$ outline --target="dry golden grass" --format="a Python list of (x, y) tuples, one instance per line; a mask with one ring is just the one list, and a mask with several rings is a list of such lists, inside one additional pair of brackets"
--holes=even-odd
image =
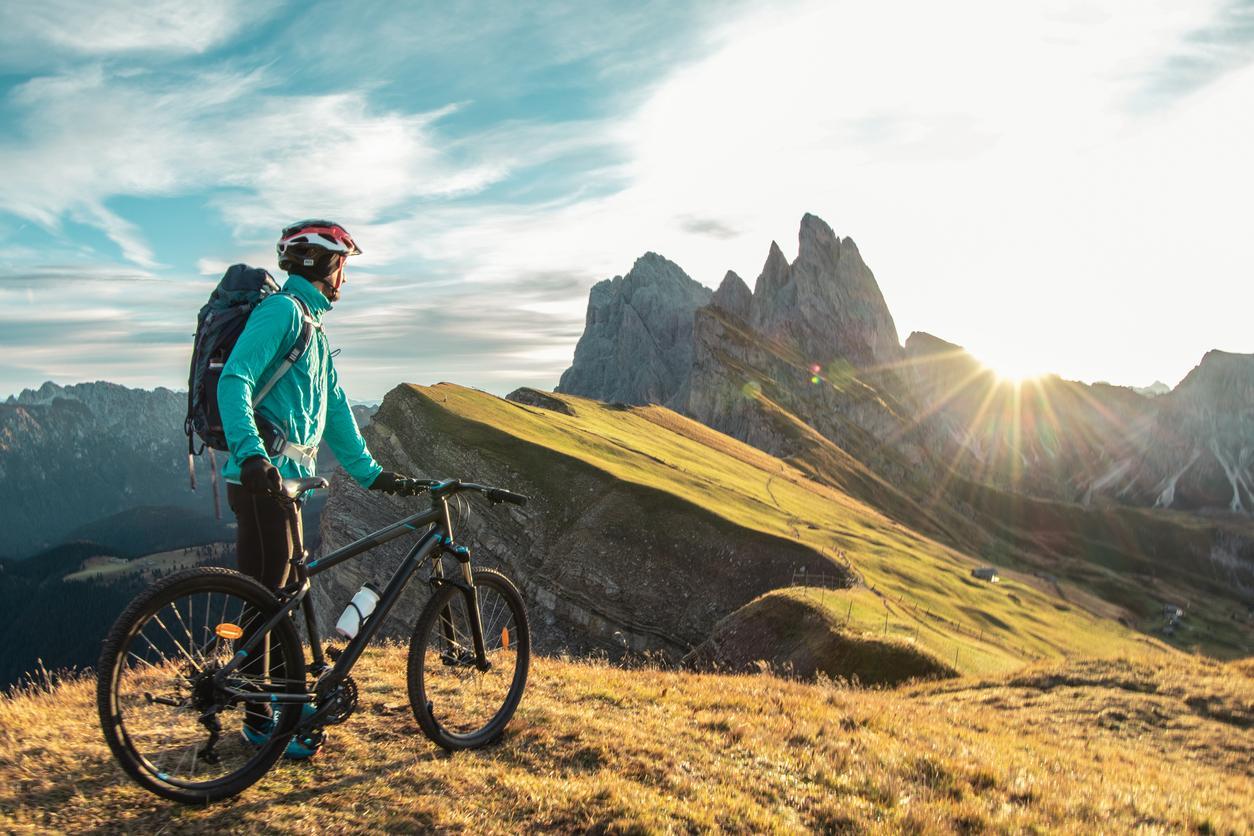
[(538, 829), (579, 830), (897, 831), (1250, 832), (1254, 812), (1254, 682), (1239, 667), (1185, 658), (1149, 664), (1117, 661), (1052, 663), (991, 680), (953, 680), (900, 691), (860, 691), (754, 675), (703, 675), (538, 658), (520, 711), (500, 745), (448, 757), (422, 737), (404, 702), (404, 653), (387, 646), (370, 652), (359, 667), (363, 706), (311, 764), (282, 764), (241, 797), (201, 810), (165, 803), (130, 784), (111, 763), (97, 727), (92, 681), (0, 699), (0, 830), (175, 832), (277, 831), (282, 832), (442, 829), (511, 833)]

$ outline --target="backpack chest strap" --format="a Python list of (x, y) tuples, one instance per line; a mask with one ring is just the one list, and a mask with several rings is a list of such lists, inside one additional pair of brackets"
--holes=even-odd
[(317, 446), (297, 444), (289, 441), (284, 444), (281, 454), (311, 472), (316, 469), (316, 462)]

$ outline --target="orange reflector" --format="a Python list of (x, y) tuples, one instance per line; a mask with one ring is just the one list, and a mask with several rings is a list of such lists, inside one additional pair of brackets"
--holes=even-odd
[(502, 628), (501, 636), (502, 648), (508, 649), (509, 645), (509, 632), (507, 626)]
[(220, 637), (225, 639), (234, 640), (241, 638), (244, 633), (242, 627), (232, 623), (220, 623), (215, 629), (216, 634)]

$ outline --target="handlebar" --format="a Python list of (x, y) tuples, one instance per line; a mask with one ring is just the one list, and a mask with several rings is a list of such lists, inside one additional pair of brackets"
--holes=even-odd
[[(474, 491), (482, 493), (493, 504), (503, 502), (521, 506), (527, 503), (528, 497), (505, 489), (456, 479), (442, 480), (405, 479), (399, 495), (416, 496), (429, 492), (434, 499), (443, 496), (451, 496), (463, 491)], [(328, 487), (328, 481), (320, 476), (302, 479), (284, 479), (279, 495), (290, 500), (299, 499), (306, 491)]]
[(403, 495), (417, 496), (428, 491), (434, 499), (443, 496), (451, 496), (464, 491), (473, 491), (483, 493), (492, 504), (504, 502), (521, 506), (526, 504), (529, 497), (501, 488), (453, 479), (449, 480), (431, 480), (407, 479), (406, 484), (412, 489), (404, 491)]

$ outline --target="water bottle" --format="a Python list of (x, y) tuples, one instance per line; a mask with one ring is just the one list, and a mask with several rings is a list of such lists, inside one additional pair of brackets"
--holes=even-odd
[(355, 637), (364, 621), (372, 614), (380, 598), (381, 593), (373, 584), (366, 582), (358, 591), (346, 607), (336, 624), (336, 632), (347, 640)]

